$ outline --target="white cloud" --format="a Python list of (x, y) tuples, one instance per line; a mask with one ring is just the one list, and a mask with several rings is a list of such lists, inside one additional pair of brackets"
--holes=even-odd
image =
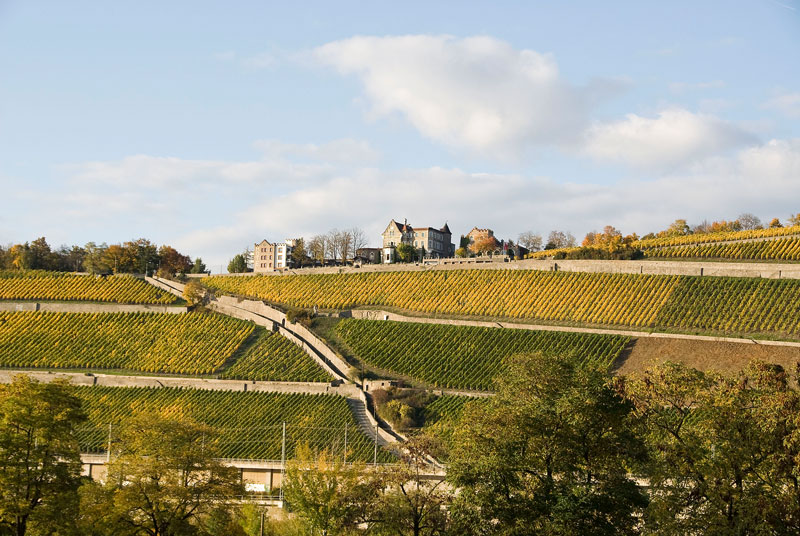
[(329, 43), (314, 50), (314, 56), (321, 63), (334, 67), (342, 74), (359, 76), (371, 106), (371, 113), (377, 117), (399, 113), (426, 137), (456, 147), (464, 147), (494, 155), (507, 156), (535, 144), (554, 144), (574, 139), (583, 127), (592, 97), (587, 90), (577, 88), (564, 81), (552, 56), (527, 49), (516, 50), (507, 43), (490, 37), (474, 37), (459, 39), (449, 36), (410, 35), (395, 37), (355, 37)]
[(669, 168), (697, 161), (755, 141), (753, 136), (735, 125), (706, 114), (695, 114), (680, 108), (662, 110), (654, 119), (628, 113), (625, 119), (613, 122), (595, 124), (587, 130), (584, 151), (588, 155), (599, 160), (622, 162), (636, 167), (653, 170), (663, 168)]
[[(18, 192), (3, 223), (10, 240), (28, 240), (44, 235), (53, 243), (113, 242), (143, 236), (172, 245), (192, 256), (200, 256), (216, 271), (233, 255), (263, 237), (273, 240), (324, 233), (332, 228), (363, 227), (373, 246), (378, 244), (380, 232), (391, 218), (407, 218), (414, 225), (442, 226), (446, 221), (457, 236), (476, 225), (493, 228), (498, 236), (514, 238), (528, 228), (545, 234), (553, 229), (569, 230), (577, 236), (610, 223), (627, 233), (660, 230), (679, 216), (695, 223), (703, 219), (729, 219), (742, 212), (752, 212), (766, 220), (796, 212), (800, 191), (800, 139), (776, 140), (744, 148), (731, 155), (706, 159), (687, 168), (661, 174), (654, 180), (632, 180), (606, 184), (576, 183), (564, 179), (503, 173), (481, 173), (452, 168), (434, 168), (389, 170), (349, 164), (320, 163), (311, 182), (301, 167), (286, 167), (286, 151), (303, 153), (302, 146), (272, 144), (279, 156), (266, 156), (258, 164), (284, 170), (281, 189), (264, 188), (259, 182), (243, 182), (229, 177), (232, 169), (246, 168), (251, 162), (227, 162), (223, 165), (200, 165), (196, 160), (166, 159), (165, 171), (157, 169), (160, 158), (153, 157), (104, 163), (93, 162), (72, 170), (62, 190)], [(86, 181), (85, 174), (108, 176), (107, 170), (115, 171), (112, 182)], [(23, 216), (36, 210), (35, 229)], [(205, 175), (200, 184), (184, 178)], [(151, 179), (154, 172), (161, 181)]]
[(790, 118), (800, 118), (800, 92), (795, 93), (786, 93), (780, 94), (767, 101), (764, 105), (765, 108), (774, 109), (779, 111)]

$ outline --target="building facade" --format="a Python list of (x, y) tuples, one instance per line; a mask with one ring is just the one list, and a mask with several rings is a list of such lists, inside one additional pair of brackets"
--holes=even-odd
[(423, 250), (426, 257), (450, 257), (454, 255), (455, 247), (452, 241), (452, 234), (447, 223), (440, 230), (432, 227), (413, 227), (405, 221), (401, 224), (392, 219), (388, 226), (382, 234), (383, 244), (382, 262), (387, 263), (395, 262), (396, 258), (395, 251), (400, 244), (407, 244), (412, 246), (417, 250)]
[(288, 239), (282, 243), (271, 243), (265, 239), (260, 242), (255, 244), (253, 252), (253, 272), (269, 272), (293, 267), (292, 254), (296, 239)]

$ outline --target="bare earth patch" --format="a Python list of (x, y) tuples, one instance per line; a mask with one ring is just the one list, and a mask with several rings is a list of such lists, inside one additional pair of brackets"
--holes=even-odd
[(639, 338), (634, 340), (630, 348), (625, 350), (612, 367), (615, 373), (624, 375), (644, 370), (654, 365), (668, 361), (679, 362), (698, 369), (722, 372), (733, 372), (743, 369), (750, 360), (757, 359), (781, 365), (788, 371), (794, 371), (796, 364), (800, 362), (800, 347), (775, 346), (770, 345), (660, 338)]

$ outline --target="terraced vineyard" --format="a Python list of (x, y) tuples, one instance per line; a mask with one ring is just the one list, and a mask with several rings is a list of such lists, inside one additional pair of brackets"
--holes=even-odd
[(110, 302), (124, 304), (171, 304), (177, 301), (176, 297), (153, 286), (140, 279), (127, 275), (119, 275), (102, 277), (45, 271), (0, 271), (0, 300), (25, 300), (84, 301)]
[(219, 369), (234, 353), (253, 331), (253, 324), (229, 317), (208, 313), (167, 314), (163, 313), (96, 313), (0, 312), (0, 366), (20, 368), (63, 368), (118, 369), (153, 373), (196, 374), (209, 374)]
[(441, 422), (455, 420), (459, 418), (466, 404), (471, 401), (477, 401), (486, 400), (467, 396), (449, 395), (445, 395), (439, 397), (424, 408), (424, 427), (432, 426)]
[(492, 379), (503, 371), (505, 357), (524, 352), (542, 352), (579, 355), (587, 361), (609, 366), (631, 339), (624, 336), (459, 326), (351, 319), (343, 319), (336, 327), (337, 333), (355, 355), (371, 366), (443, 388), (486, 390), (491, 389)]
[(258, 332), (258, 338), (242, 357), (238, 358), (234, 364), (221, 375), (222, 378), (274, 381), (326, 382), (334, 379), (305, 352), (289, 340), (279, 334), (267, 331), (262, 328), (256, 328)]
[[(655, 255), (649, 250), (682, 246), (716, 245), (722, 246), (726, 244), (714, 244), (715, 242), (740, 241), (744, 244), (753, 243), (748, 241), (778, 237), (790, 237), (797, 239), (800, 234), (800, 226), (738, 231), (711, 233), (702, 233), (656, 238), (636, 241), (631, 244), (632, 248), (642, 249), (648, 257), (665, 257), (665, 255)], [(581, 250), (580, 246), (539, 251), (528, 254), (526, 258), (542, 259), (551, 258), (560, 254), (568, 254)], [(730, 257), (734, 258), (751, 258), (765, 260), (793, 260), (786, 257)], [(676, 255), (680, 257), (684, 255)]]
[(795, 261), (800, 260), (800, 237), (795, 237), (753, 242), (734, 242), (722, 244), (714, 244), (696, 245), (662, 248), (654, 248), (646, 251), (646, 256), (650, 258), (661, 258), (672, 259), (676, 258), (699, 259), (713, 258), (718, 259)]
[[(190, 389), (156, 388), (76, 387), (76, 394), (83, 400), (90, 424), (79, 431), (79, 442), (83, 452), (104, 452), (107, 448), (110, 423), (113, 437), (114, 426), (138, 412), (158, 412), (166, 415), (175, 414), (189, 416), (218, 430), (221, 434), (217, 444), (223, 457), (281, 460), (282, 424), (286, 422), (287, 458), (293, 458), (297, 444), (307, 443), (313, 448), (327, 448), (333, 452), (344, 452), (344, 435), (347, 428), (348, 460), (373, 461), (374, 443), (360, 431), (345, 399), (335, 395), (322, 395), (217, 391)], [(387, 462), (393, 459), (391, 453), (378, 449), (378, 462)]]
[(531, 270), (443, 270), (426, 272), (408, 271), (354, 274), (323, 274), (291, 276), (211, 277), (204, 280), (204, 284), (222, 291), (291, 306), (342, 309), (360, 306), (386, 306), (429, 314), (470, 315), (557, 323), (640, 328), (793, 338), (800, 338), (800, 280), (770, 280), (766, 279), (565, 272), (550, 272)]

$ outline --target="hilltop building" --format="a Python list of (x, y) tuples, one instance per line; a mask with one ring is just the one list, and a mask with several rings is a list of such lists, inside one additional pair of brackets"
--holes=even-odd
[(291, 255), (297, 239), (288, 239), (282, 243), (271, 243), (265, 239), (255, 244), (253, 252), (253, 272), (269, 272), (293, 267), (293, 263)]
[(382, 234), (383, 242), (383, 255), (382, 259), (385, 264), (395, 262), (396, 258), (395, 252), (398, 245), (403, 244), (410, 244), (416, 249), (424, 249), (425, 256), (430, 258), (453, 257), (456, 248), (452, 242), (452, 234), (447, 223), (442, 228), (438, 229), (431, 227), (414, 227), (408, 224), (406, 220), (401, 224), (392, 219), (386, 229)]

